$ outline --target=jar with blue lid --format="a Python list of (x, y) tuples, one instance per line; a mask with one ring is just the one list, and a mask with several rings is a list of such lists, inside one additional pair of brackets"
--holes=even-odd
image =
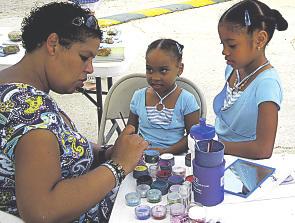
[(155, 150), (145, 150), (144, 153), (145, 162), (148, 163), (149, 163), (153, 164), (158, 162), (159, 161), (160, 153), (159, 151)]

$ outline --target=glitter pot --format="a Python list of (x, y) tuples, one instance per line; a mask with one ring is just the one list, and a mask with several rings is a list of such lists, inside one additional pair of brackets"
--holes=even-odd
[(152, 177), (148, 175), (141, 175), (143, 176), (139, 176), (136, 181), (137, 181), (137, 185), (144, 184), (151, 185), (153, 181)]
[(151, 203), (157, 203), (161, 201), (162, 197), (162, 192), (160, 190), (156, 189), (151, 189), (147, 192), (146, 196), (147, 194), (147, 201)]
[(162, 180), (166, 181), (169, 179), (167, 178), (171, 176), (171, 171), (167, 170), (160, 170), (158, 171), (156, 176), (157, 180)]
[(148, 205), (140, 205), (136, 207), (135, 210), (135, 214), (137, 218), (137, 219), (141, 220), (145, 220), (149, 218), (150, 217), (151, 209)]
[(185, 178), (186, 172), (186, 171), (185, 167), (177, 166), (173, 166), (172, 171), (173, 175), (178, 175), (183, 177), (184, 178)]
[(138, 167), (137, 165), (133, 171), (133, 177), (137, 179), (138, 177), (144, 175), (148, 175), (148, 170), (147, 166), (143, 165), (138, 165)]
[(156, 220), (162, 220), (166, 218), (167, 210), (165, 206), (161, 205), (157, 205), (153, 207), (152, 206), (151, 213), (152, 217)]
[(157, 163), (159, 160), (160, 152), (156, 150), (145, 150), (144, 152), (145, 162), (148, 163)]
[(172, 171), (172, 167), (170, 162), (166, 160), (159, 160), (158, 165), (160, 170), (167, 170)]
[(185, 159), (185, 166), (190, 167), (191, 167), (191, 153), (187, 153), (189, 154), (186, 154)]
[(174, 166), (175, 164), (175, 159), (173, 154), (171, 153), (165, 153), (160, 156), (160, 160), (165, 160), (170, 162), (171, 166)]
[(141, 200), (140, 194), (139, 194), (136, 192), (129, 192), (131, 193), (127, 193), (125, 196), (126, 204), (129, 206), (136, 206), (140, 204), (140, 198)]
[(167, 181), (160, 180), (156, 180), (151, 184), (151, 188), (154, 189), (159, 189), (162, 193), (162, 195), (164, 195), (168, 193), (168, 191), (169, 185)]
[(146, 184), (141, 184), (137, 186), (136, 191), (136, 192), (140, 194), (141, 198), (145, 198), (146, 196), (147, 191), (150, 189), (150, 186)]
[(179, 192), (179, 187), (182, 185), (178, 185), (177, 184), (170, 186), (169, 191), (170, 192)]
[(173, 175), (168, 178), (168, 182), (169, 186), (175, 185), (178, 184), (178, 185), (183, 183), (184, 181), (183, 177), (178, 175)]
[(186, 181), (190, 182), (191, 184), (193, 182), (194, 178), (194, 176), (192, 175), (190, 175), (186, 177), (185, 180)]
[(193, 206), (189, 208), (188, 213), (188, 217), (189, 215), (190, 222), (195, 223), (205, 223), (206, 221), (206, 212), (204, 208), (205, 207)]
[(158, 165), (150, 165), (148, 169), (148, 171), (151, 177), (154, 179), (156, 178), (156, 176), (158, 169)]
[(168, 193), (167, 198), (167, 202), (168, 204), (181, 203), (181, 195), (177, 192), (170, 192), (172, 193)]

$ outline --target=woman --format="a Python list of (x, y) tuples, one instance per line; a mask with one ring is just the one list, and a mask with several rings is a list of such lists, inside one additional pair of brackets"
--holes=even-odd
[(124, 176), (133, 170), (147, 145), (142, 138), (134, 134), (134, 129), (130, 126), (126, 128), (113, 147), (105, 152), (96, 145), (90, 144), (77, 130), (69, 118), (58, 106), (48, 94), (50, 90), (62, 94), (73, 93), (77, 87), (82, 87), (88, 73), (93, 73), (92, 60), (96, 54), (102, 35), (95, 18), (87, 11), (74, 4), (55, 2), (33, 9), (29, 16), (22, 21), (22, 33), (23, 45), (26, 50), (26, 54), (20, 62), (0, 72), (0, 192), (1, 210), (19, 216), (26, 222), (107, 222), (112, 208), (111, 190), (122, 182)]

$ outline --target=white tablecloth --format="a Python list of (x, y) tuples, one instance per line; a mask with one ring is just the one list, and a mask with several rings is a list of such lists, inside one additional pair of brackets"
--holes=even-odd
[[(225, 193), (224, 201), (219, 205), (212, 207), (200, 207), (200, 210), (205, 211), (207, 219), (219, 220), (223, 223), (260, 222), (271, 222), (275, 223), (280, 222), (295, 222), (295, 183), (286, 185), (279, 185), (280, 182), (288, 176), (291, 172), (295, 170), (295, 155), (273, 155), (272, 159), (264, 160), (259, 160), (251, 161), (276, 168), (274, 175), (278, 180), (275, 182), (271, 176), (255, 191), (247, 198), (243, 198)], [(135, 222), (142, 222), (141, 220), (137, 220), (135, 217), (134, 207), (130, 207), (125, 204), (125, 194), (129, 192), (136, 191), (136, 182), (130, 173), (124, 181), (120, 188), (116, 199), (111, 217), (109, 222), (112, 223), (124, 222), (128, 223)], [(152, 207), (158, 204), (167, 204), (166, 195), (162, 199), (161, 203), (153, 204), (147, 202), (146, 198), (141, 199), (141, 204), (146, 204)], [(168, 215), (165, 219), (160, 221), (150, 218), (145, 221), (151, 223), (161, 222), (166, 223), (170, 222), (170, 218)], [(226, 166), (227, 166), (237, 159), (236, 157), (226, 156)], [(176, 165), (180, 165), (184, 166), (184, 157), (176, 157)]]

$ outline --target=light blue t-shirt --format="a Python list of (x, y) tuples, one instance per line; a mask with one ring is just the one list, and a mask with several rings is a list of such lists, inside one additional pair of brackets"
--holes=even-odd
[(139, 123), (138, 124), (138, 132), (142, 135), (144, 139), (150, 143), (150, 148), (167, 148), (176, 143), (183, 137), (185, 133), (185, 129), (184, 116), (200, 109), (194, 96), (189, 92), (183, 89), (176, 102), (171, 123), (164, 125), (154, 124), (149, 121), (147, 116), (146, 103), (146, 93), (147, 87), (135, 91), (131, 101), (130, 108), (131, 112), (138, 116)]
[[(260, 103), (268, 101), (273, 102), (277, 105), (279, 111), (282, 100), (282, 86), (277, 72), (273, 67), (260, 73), (249, 85), (233, 105), (229, 108), (225, 110), (220, 110), (223, 106), (226, 92), (226, 83), (223, 89), (214, 99), (213, 104), (213, 108), (216, 115), (215, 124), (215, 129), (219, 139), (230, 142), (252, 141), (256, 139), (256, 130), (258, 115), (258, 107)], [(227, 81), (233, 70), (232, 66), (227, 66), (225, 73), (225, 78)]]

